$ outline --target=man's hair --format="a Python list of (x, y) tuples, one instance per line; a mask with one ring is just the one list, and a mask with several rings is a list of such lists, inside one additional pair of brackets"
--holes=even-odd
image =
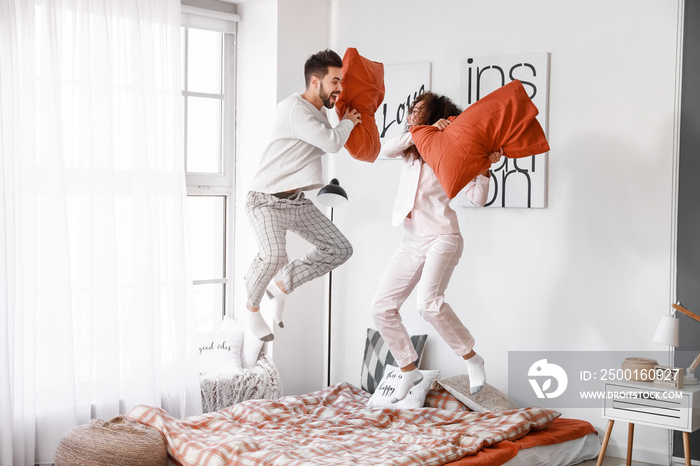
[(333, 67), (342, 68), (343, 63), (341, 57), (335, 52), (329, 49), (326, 49), (315, 54), (308, 58), (304, 66), (305, 84), (308, 89), (312, 75), (322, 79), (327, 75), (329, 67)]

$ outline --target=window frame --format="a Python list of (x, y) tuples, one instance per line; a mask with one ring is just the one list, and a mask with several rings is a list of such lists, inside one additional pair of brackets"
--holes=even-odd
[[(193, 279), (193, 285), (223, 284), (223, 305), (220, 316), (232, 315), (235, 292), (234, 285), (234, 260), (231, 256), (235, 243), (235, 210), (236, 200), (235, 181), (236, 135), (237, 24), (239, 17), (234, 14), (213, 9), (203, 8), (182, 4), (182, 26), (184, 37), (183, 44), (185, 48), (182, 67), (183, 75), (182, 91), (183, 99), (183, 149), (185, 156), (183, 160), (187, 190), (187, 196), (224, 196), (224, 219), (223, 278)], [(187, 172), (187, 103), (190, 96), (197, 97), (220, 98), (222, 102), (221, 113), (221, 156), (219, 173), (203, 173)], [(216, 94), (192, 92), (187, 89), (187, 69), (188, 47), (186, 30), (191, 28), (209, 30), (223, 34), (222, 42), (221, 93)], [(207, 8), (221, 2), (207, 2)], [(233, 7), (230, 3), (221, 7)], [(201, 5), (206, 2), (193, 2)]]

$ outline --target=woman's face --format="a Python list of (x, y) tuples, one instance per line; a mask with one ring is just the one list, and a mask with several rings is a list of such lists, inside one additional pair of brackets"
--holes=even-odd
[(423, 124), (421, 117), (422, 109), (424, 105), (424, 101), (419, 101), (414, 104), (411, 113), (408, 115), (407, 120), (408, 127), (417, 126)]

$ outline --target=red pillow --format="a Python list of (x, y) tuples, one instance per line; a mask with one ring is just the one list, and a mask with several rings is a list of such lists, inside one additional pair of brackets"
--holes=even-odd
[(383, 64), (369, 60), (361, 56), (355, 48), (348, 48), (344, 54), (342, 71), (343, 75), (343, 90), (339, 96), (336, 105), (337, 116), (341, 119), (348, 108), (357, 110), (361, 115), (361, 124), (355, 125), (345, 146), (349, 153), (358, 160), (370, 162), (375, 161), (381, 148), (379, 133), (375, 118), (375, 114), (384, 97), (385, 92)]
[(419, 126), (411, 128), (412, 136), (417, 149), (425, 161), (433, 170), (449, 198), (453, 198), (473, 179), (490, 166), (488, 154), (503, 148), (506, 157), (519, 158), (547, 152), (549, 148), (544, 132), (536, 118), (538, 111), (518, 79), (494, 91), (470, 106), (454, 119), (452, 123), (442, 131), (433, 126)]

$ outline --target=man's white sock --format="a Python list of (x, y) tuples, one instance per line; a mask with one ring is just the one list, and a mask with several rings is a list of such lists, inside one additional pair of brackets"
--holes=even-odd
[(470, 391), (472, 395), (480, 391), (486, 379), (485, 373), (484, 362), (483, 358), (477, 354), (472, 357), (465, 360), (467, 365), (468, 373), (470, 381)]
[(248, 308), (248, 324), (249, 328), (255, 337), (263, 341), (270, 341), (274, 339), (274, 336), (271, 331), (269, 327), (262, 316), (260, 311), (252, 311)]
[(416, 367), (413, 370), (405, 372), (401, 371), (402, 378), (394, 397), (391, 400), (392, 403), (396, 403), (400, 401), (406, 397), (411, 388), (421, 382), (423, 378), (423, 376), (420, 371)]
[(284, 308), (285, 301), (288, 295), (281, 290), (277, 284), (273, 281), (268, 285), (267, 290), (268, 297), (270, 298), (274, 307), (273, 312), (273, 317), (274, 321), (278, 324), (280, 328), (284, 327), (282, 316)]

